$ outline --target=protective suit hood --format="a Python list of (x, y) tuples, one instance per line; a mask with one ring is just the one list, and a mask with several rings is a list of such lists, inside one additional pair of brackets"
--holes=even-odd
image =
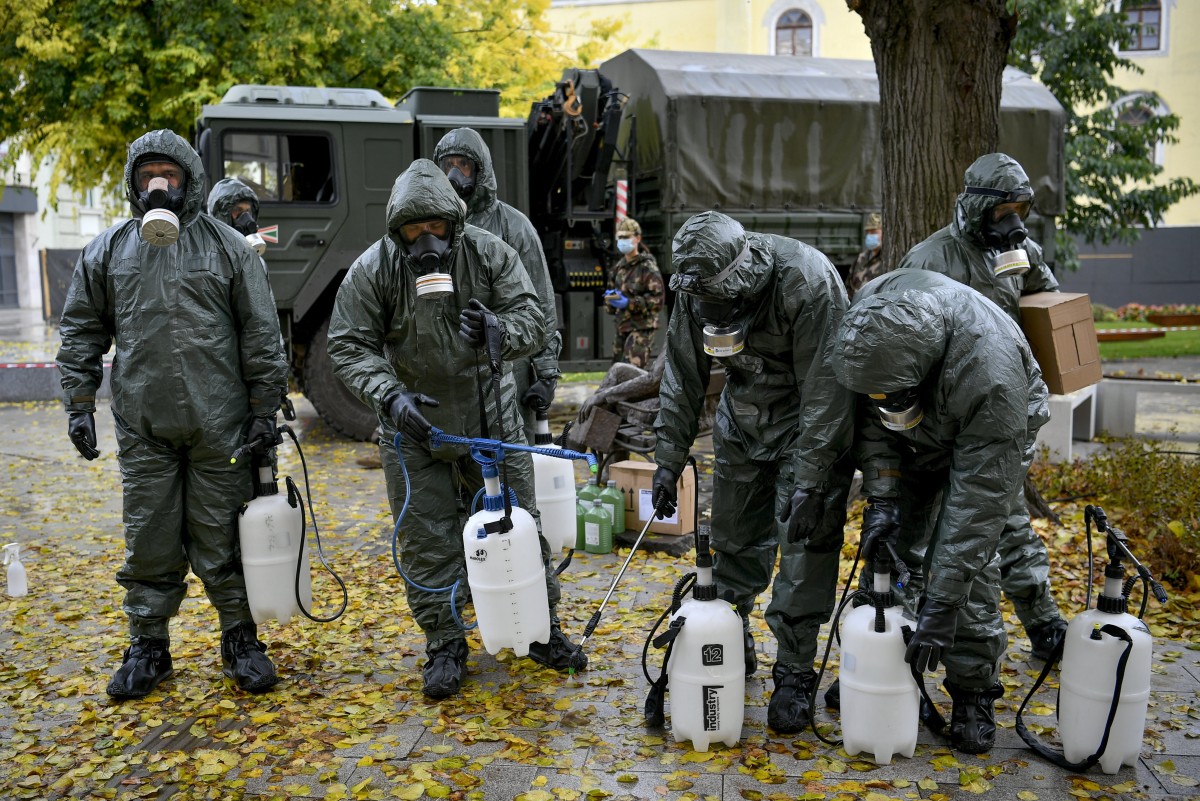
[[(1019, 190), (1033, 192), (1031, 184), (1024, 170), (1017, 161), (1002, 153), (991, 153), (981, 157), (969, 166), (964, 174), (964, 186), (991, 188), (1007, 192)], [(985, 215), (1001, 201), (994, 197), (964, 193), (959, 195), (956, 201), (954, 227), (955, 234), (966, 238), (980, 248), (985, 248), (982, 226)]]
[(489, 210), (497, 201), (497, 182), (489, 149), (480, 134), (472, 128), (458, 128), (450, 131), (440, 140), (435, 149), (433, 161), (438, 165), (443, 157), (454, 155), (467, 157), (473, 160), (477, 167), (474, 190), (469, 197), (467, 204), (469, 214), (476, 214)]
[(255, 219), (259, 219), (259, 203), (256, 193), (248, 186), (236, 178), (225, 178), (215, 184), (208, 197), (208, 214), (223, 223), (232, 226), (233, 222), (231, 213), (234, 206), (243, 201), (248, 201), (251, 205), (251, 211)]
[(856, 301), (842, 319), (832, 355), (832, 367), (839, 383), (858, 394), (899, 392), (919, 386), (945, 354), (949, 333), (937, 296), (928, 292), (904, 290), (879, 292)]
[(187, 182), (183, 211), (178, 214), (180, 225), (187, 226), (204, 210), (204, 188), (206, 181), (201, 159), (194, 149), (179, 135), (167, 129), (162, 129), (146, 133), (129, 145), (124, 174), (124, 181), (132, 215), (137, 218), (143, 217), (148, 210), (138, 198), (139, 193), (133, 183), (133, 173), (135, 166), (147, 156), (155, 154), (165, 156), (176, 162), (185, 171)]
[(416, 271), (412, 258), (408, 253), (400, 233), (400, 227), (408, 222), (432, 218), (442, 218), (450, 220), (453, 225), (447, 263), (452, 260), (462, 238), (465, 225), (465, 205), (455, 192), (450, 182), (434, 162), (427, 159), (417, 159), (396, 179), (387, 208), (388, 237), (398, 247), (406, 266)]
[[(707, 211), (691, 216), (672, 239), (672, 268), (675, 273), (699, 276), (702, 281), (714, 280), (704, 293), (711, 298), (730, 301), (754, 297), (765, 287), (770, 280), (772, 265), (770, 261), (758, 257), (751, 238), (740, 223), (719, 212)], [(739, 263), (735, 269), (720, 277), (735, 261)]]

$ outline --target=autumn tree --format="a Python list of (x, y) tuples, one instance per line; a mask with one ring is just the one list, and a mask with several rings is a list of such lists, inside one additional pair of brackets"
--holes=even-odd
[(894, 265), (908, 249), (948, 222), (955, 198), (961, 190), (963, 172), (978, 156), (997, 149), (1002, 76), (1017, 19), (1002, 0), (846, 0), (849, 8), (860, 15), (871, 45), (879, 81), (884, 226), (883, 261)]
[(1159, 113), (1159, 99), (1151, 94), (1132, 95), (1115, 81), (1119, 70), (1141, 75), (1141, 67), (1119, 53), (1132, 36), (1125, 14), (1109, 0), (1043, 0), (1019, 4), (1020, 23), (1009, 54), (1009, 63), (1037, 77), (1066, 109), (1066, 212), (1057, 219), (1057, 266), (1077, 268), (1076, 237), (1089, 243), (1130, 242), (1137, 238), (1140, 229), (1158, 225), (1169, 206), (1200, 191), (1200, 185), (1187, 176), (1161, 181), (1162, 168), (1153, 160), (1157, 145), (1177, 142), (1178, 116)]

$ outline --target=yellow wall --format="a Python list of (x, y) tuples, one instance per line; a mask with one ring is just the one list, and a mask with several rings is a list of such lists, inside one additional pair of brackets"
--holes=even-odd
[[(586, 34), (590, 21), (596, 19), (619, 19), (624, 21), (623, 37), (637, 46), (681, 51), (767, 53), (773, 51), (775, 22), (784, 11), (795, 8), (805, 11), (814, 21), (814, 56), (836, 58), (871, 59), (870, 47), (859, 17), (847, 9), (845, 0), (622, 0), (554, 0), (548, 14), (552, 30), (574, 36)], [(572, 47), (578, 43), (567, 40)]]
[[(1130, 92), (1154, 91), (1171, 112), (1179, 116), (1182, 122), (1176, 133), (1179, 143), (1165, 146), (1162, 164), (1165, 178), (1188, 176), (1200, 182), (1200, 90), (1196, 89), (1200, 75), (1200, 4), (1193, 0), (1164, 0), (1166, 49), (1157, 53), (1124, 53), (1145, 71), (1140, 75), (1127, 72), (1118, 75), (1115, 82)], [(1193, 197), (1173, 206), (1164, 219), (1166, 225), (1200, 225), (1200, 197)]]

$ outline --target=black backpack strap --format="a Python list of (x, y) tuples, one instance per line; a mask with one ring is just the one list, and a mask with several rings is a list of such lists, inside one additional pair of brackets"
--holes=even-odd
[(1061, 638), (1017, 712), (1015, 726), (1016, 732), (1030, 749), (1054, 765), (1068, 770), (1085, 771), (1098, 763), (1107, 746), (1119, 704), (1128, 660), (1133, 646), (1131, 635), (1124, 629), (1112, 624), (1105, 624), (1099, 631), (1124, 641), (1125, 645), (1116, 667), (1114, 688), (1111, 702), (1101, 741), (1096, 752), (1081, 762), (1072, 762), (1039, 741), (1034, 733), (1028, 730), (1022, 719), (1022, 715), (1031, 698), (1043, 683), (1051, 670), (1061, 657), (1065, 646), (1066, 638)]
[(665, 724), (665, 699), (668, 688), (667, 668), (673, 649), (673, 644), (687, 619), (681, 616), (674, 619), (667, 630), (653, 639), (653, 645), (658, 648), (666, 648), (664, 655), (660, 675), (651, 684), (644, 707), (644, 714), (647, 725), (659, 727)]

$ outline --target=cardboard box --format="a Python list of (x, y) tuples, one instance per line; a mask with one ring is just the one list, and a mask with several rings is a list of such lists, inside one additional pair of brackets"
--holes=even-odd
[[(639, 533), (653, 512), (652, 499), (652, 479), (657, 467), (655, 463), (635, 460), (626, 460), (610, 465), (608, 476), (625, 495), (626, 507), (626, 529)], [(695, 506), (695, 477), (692, 469), (686, 468), (677, 483), (677, 489), (679, 502), (675, 515), (661, 520), (655, 519), (649, 528), (648, 532), (672, 535), (691, 535), (694, 530)]]
[(1020, 297), (1021, 326), (1024, 331), (1043, 373), (1043, 378), (1052, 394), (1066, 394), (1100, 382), (1102, 377), (1097, 338), (1089, 295), (1080, 293), (1043, 292)]

